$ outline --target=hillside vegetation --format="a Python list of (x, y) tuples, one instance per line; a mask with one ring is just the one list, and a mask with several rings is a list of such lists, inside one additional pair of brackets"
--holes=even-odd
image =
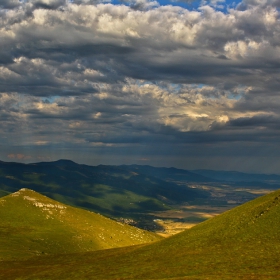
[(60, 160), (55, 162), (46, 162), (30, 164), (12, 163), (4, 162), (0, 161), (0, 196), (14, 192), (21, 188), (30, 188), (60, 202), (97, 212), (107, 216), (116, 218), (121, 217), (134, 218), (145, 217), (146, 213), (171, 209), (174, 203), (178, 203), (187, 202), (199, 198), (205, 198), (209, 196), (207, 192), (190, 188), (186, 186), (181, 186), (175, 183), (165, 181), (150, 175), (123, 169), (115, 166), (92, 166), (77, 164), (68, 160)]
[(29, 189), (22, 189), (17, 192), (1, 198), (0, 201), (0, 238), (1, 242), (0, 251), (0, 260), (7, 260), (27, 258), (35, 256), (54, 254), (63, 254), (98, 250), (140, 244), (162, 239), (155, 234), (143, 230), (119, 223), (103, 216), (84, 210), (72, 207), (55, 201)]
[(272, 193), (254, 200), (200, 224), (186, 231), (153, 244), (139, 247), (130, 247), (79, 254), (63, 255), (52, 258), (42, 257), (21, 262), (2, 262), (0, 272), (7, 279), (14, 279), (19, 276), (23, 279), (174, 279), (279, 279), (280, 263), (280, 190)]

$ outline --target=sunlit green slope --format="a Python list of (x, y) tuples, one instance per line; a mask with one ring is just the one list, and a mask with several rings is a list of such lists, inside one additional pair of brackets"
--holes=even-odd
[(29, 188), (62, 203), (87, 210), (100, 213), (100, 214), (113, 219), (121, 220), (125, 219), (131, 224), (143, 229), (150, 229), (161, 228), (158, 224), (154, 222), (155, 217), (151, 213), (158, 211), (163, 211), (173, 209), (175, 205), (206, 198), (210, 195), (209, 191), (190, 188), (186, 186), (154, 177), (149, 174), (141, 174), (143, 173), (123, 169), (118, 166), (107, 166), (103, 165), (95, 166), (82, 165), (69, 160), (59, 160), (54, 162), (46, 162), (26, 164), (0, 161), (0, 197), (16, 191), (22, 188)]
[(78, 254), (56, 256), (55, 258), (43, 257), (22, 262), (2, 262), (0, 268), (0, 274), (7, 279), (48, 279), (185, 279), (279, 279), (280, 275), (280, 190), (261, 197), (200, 224), (184, 232), (164, 240), (148, 245), (137, 247), (131, 247)]
[(154, 241), (162, 239), (155, 234), (113, 221), (100, 215), (84, 210), (68, 206), (48, 198), (34, 191), (27, 189), (22, 189), (17, 192), (0, 199), (0, 260), (27, 258), (36, 255), (57, 254), (90, 251), (132, 245)]

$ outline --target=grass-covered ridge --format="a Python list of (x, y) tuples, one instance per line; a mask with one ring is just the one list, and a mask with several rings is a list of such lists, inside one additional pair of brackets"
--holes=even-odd
[(1, 198), (0, 201), (0, 238), (1, 242), (0, 251), (0, 260), (6, 260), (27, 258), (34, 256), (56, 254), (63, 254), (98, 250), (140, 244), (162, 239), (155, 234), (126, 225), (117, 222), (94, 213), (81, 209), (76, 208), (60, 203), (29, 189), (22, 189), (17, 192)]
[(22, 262), (2, 262), (0, 268), (0, 274), (7, 279), (48, 279), (185, 279), (279, 279), (280, 263), (280, 190), (261, 197), (204, 222), (186, 231), (174, 236), (149, 245), (138, 247), (130, 247), (79, 254), (63, 255), (51, 258), (43, 257)]

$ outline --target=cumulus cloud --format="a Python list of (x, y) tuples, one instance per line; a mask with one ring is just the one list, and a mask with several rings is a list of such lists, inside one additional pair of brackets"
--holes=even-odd
[[(222, 1), (214, 1), (195, 10), (189, 10), (176, 6), (161, 6), (157, 1), (131, 1), (122, 6), (98, 1), (32, 0), (27, 1), (0, 1), (0, 37), (0, 99), (1, 119), (0, 128), (2, 145), (44, 148), (67, 145), (87, 148), (118, 149), (123, 152), (123, 148), (152, 147), (151, 152), (162, 146), (165, 152), (180, 146), (186, 153), (192, 148), (183, 145), (216, 145), (215, 143), (228, 143), (229, 147), (235, 143), (254, 143), (260, 145), (278, 140), (279, 108), (279, 94), (280, 34), (278, 1), (243, 1), (236, 9), (230, 8), (225, 12), (215, 9)], [(220, 155), (223, 151), (217, 146), (214, 150)], [(148, 153), (138, 158), (150, 158)]]
[(238, 10), (245, 10), (251, 7), (257, 6), (261, 8), (265, 8), (270, 6), (273, 7), (279, 7), (280, 5), (280, 1), (278, 0), (244, 0), (238, 4), (237, 7)]

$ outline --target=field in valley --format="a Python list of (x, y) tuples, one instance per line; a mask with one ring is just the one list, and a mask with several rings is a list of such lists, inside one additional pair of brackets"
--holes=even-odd
[[(235, 185), (211, 183), (207, 184), (188, 184), (188, 186), (197, 189), (206, 190), (211, 193), (211, 197), (207, 199), (201, 199), (189, 203), (178, 205), (174, 205), (174, 209), (149, 213), (154, 217), (154, 221), (159, 227), (154, 227), (154, 231), (162, 236), (167, 237), (178, 233), (186, 229), (188, 229), (196, 225), (201, 222), (213, 217), (253, 199), (259, 196), (267, 194), (275, 190), (275, 188), (260, 188), (258, 185), (254, 186), (239, 186), (237, 189)], [(175, 182), (184, 186), (185, 182)]]

